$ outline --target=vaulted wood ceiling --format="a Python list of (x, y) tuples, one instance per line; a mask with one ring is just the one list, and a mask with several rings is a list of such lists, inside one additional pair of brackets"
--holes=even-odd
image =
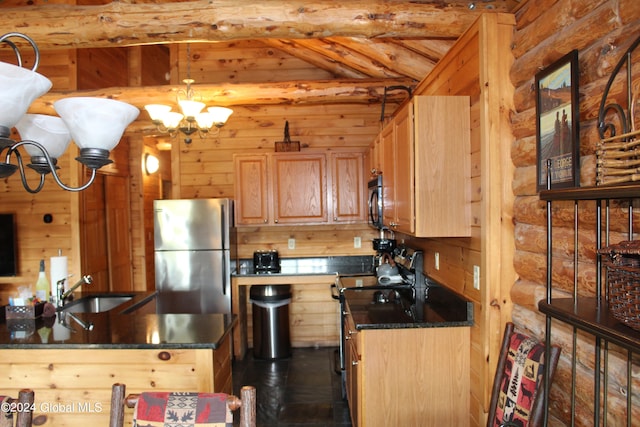
[[(326, 72), (329, 78), (321, 81), (307, 78), (302, 92), (299, 81), (269, 86), (263, 82), (237, 83), (223, 82), (198, 88), (206, 96), (207, 92), (225, 95), (227, 104), (320, 102), (329, 95), (336, 102), (379, 102), (385, 86), (414, 83), (422, 79), (445, 54), (458, 37), (483, 12), (512, 12), (523, 0), (351, 0), (347, 2), (319, 0), (314, 2), (291, 0), (260, 0), (249, 2), (234, 0), (216, 0), (132, 2), (124, 1), (98, 5), (89, 0), (89, 5), (61, 5), (52, 0), (42, 3), (20, 0), (5, 0), (0, 3), (5, 24), (0, 24), (0, 34), (12, 31), (28, 33), (42, 49), (123, 47), (136, 45), (250, 40), (250, 44), (263, 46), (284, 52)], [(135, 88), (116, 88), (111, 95), (140, 106), (153, 101), (154, 96), (163, 99), (170, 88), (156, 87), (140, 93)], [(35, 109), (48, 110), (52, 99), (44, 97)]]

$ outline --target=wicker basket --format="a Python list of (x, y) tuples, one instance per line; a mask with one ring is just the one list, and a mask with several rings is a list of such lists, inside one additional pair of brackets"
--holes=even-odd
[(636, 131), (607, 138), (600, 140), (596, 145), (596, 185), (609, 185), (620, 184), (631, 182), (640, 181), (640, 131)]
[(640, 241), (624, 241), (617, 244), (600, 249), (598, 253), (609, 256), (603, 260), (606, 266), (608, 287), (608, 302), (609, 310), (616, 319), (636, 330), (640, 330)]

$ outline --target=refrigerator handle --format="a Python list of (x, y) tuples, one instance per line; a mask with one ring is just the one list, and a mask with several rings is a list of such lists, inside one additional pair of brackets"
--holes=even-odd
[(220, 208), (221, 209), (220, 216), (220, 225), (221, 229), (220, 231), (220, 235), (222, 238), (222, 248), (225, 249), (229, 249), (227, 243), (228, 235), (229, 231), (227, 221), (225, 209), (225, 205), (221, 203)]
[(224, 279), (222, 285), (222, 291), (223, 295), (227, 296), (227, 287), (229, 283), (229, 277), (230, 277), (228, 273), (230, 260), (229, 259), (227, 255), (223, 261), (222, 265), (223, 271), (223, 277)]

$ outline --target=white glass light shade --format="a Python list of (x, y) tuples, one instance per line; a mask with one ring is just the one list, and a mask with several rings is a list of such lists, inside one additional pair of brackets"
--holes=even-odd
[[(15, 126), (19, 133), (22, 140), (28, 140), (37, 142), (44, 146), (51, 157), (56, 159), (62, 156), (66, 150), (71, 139), (69, 132), (63, 121), (59, 117), (35, 114), (25, 114), (18, 122)], [(45, 156), (38, 147), (28, 144), (23, 145), (31, 157), (40, 156)]]
[(162, 121), (164, 115), (170, 112), (171, 108), (170, 106), (159, 104), (149, 104), (144, 107), (153, 121)]
[(210, 129), (213, 125), (214, 121), (214, 117), (211, 113), (205, 112), (197, 115), (195, 118), (199, 128), (204, 130), (205, 129)]
[(202, 110), (205, 106), (205, 104), (201, 102), (186, 100), (179, 100), (179, 104), (183, 113), (185, 117), (189, 118), (190, 117), (196, 117)]
[(10, 128), (14, 126), (18, 121), (26, 112), (33, 101), (44, 94), (51, 88), (52, 84), (50, 80), (38, 73), (26, 68), (20, 67), (16, 65), (0, 62), (0, 94), (2, 94), (2, 102), (0, 102), (0, 125)]
[(104, 98), (73, 97), (62, 99), (54, 102), (54, 108), (68, 128), (72, 138), (79, 148), (96, 148), (110, 151), (117, 145), (123, 134), (125, 129), (139, 114), (139, 109), (129, 104), (120, 101)]
[(168, 129), (177, 129), (179, 126), (183, 118), (183, 115), (179, 113), (173, 112), (169, 112), (164, 114), (161, 120), (162, 120), (164, 126)]
[(213, 116), (214, 118), (213, 122), (216, 126), (220, 127), (225, 124), (229, 117), (233, 112), (234, 110), (224, 107), (213, 106), (215, 107), (209, 107), (208, 110)]
[(144, 164), (145, 172), (149, 175), (153, 174), (159, 170), (159, 159), (153, 155), (148, 153), (146, 155), (145, 153)]

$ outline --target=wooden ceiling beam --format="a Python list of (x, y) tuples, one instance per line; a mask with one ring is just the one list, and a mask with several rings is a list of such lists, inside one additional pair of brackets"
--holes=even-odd
[(369, 40), (357, 38), (349, 38), (341, 37), (329, 39), (353, 52), (357, 52), (362, 55), (366, 56), (371, 62), (387, 70), (393, 70), (394, 74), (411, 78), (418, 81), (423, 79), (433, 68), (436, 62), (429, 58), (418, 55), (414, 52), (401, 46), (378, 39)]
[(269, 46), (284, 52), (330, 73), (337, 77), (351, 79), (372, 77), (369, 74), (354, 70), (349, 65), (326, 56), (311, 49), (301, 49), (296, 40), (274, 39), (264, 39), (264, 43)]
[(336, 62), (346, 64), (350, 67), (358, 72), (365, 74), (373, 78), (398, 78), (402, 76), (394, 70), (383, 66), (360, 52), (348, 49), (336, 42), (336, 38), (331, 39), (295, 40), (295, 42), (300, 49), (311, 50), (326, 56)]
[(160, 3), (113, 2), (105, 5), (65, 5), (57, 4), (2, 8), (3, 22), (0, 26), (2, 34), (14, 31), (23, 32), (33, 38), (41, 49), (111, 47), (164, 43), (231, 40), (235, 39), (290, 38), (358, 37), (367, 38), (412, 37), (430, 38), (435, 37), (458, 38), (482, 12), (509, 12), (508, 0), (427, 0), (407, 2), (391, 2), (384, 0), (353, 0), (346, 2), (334, 0), (318, 0), (314, 2), (298, 0), (285, 0), (281, 1), (257, 0), (250, 5), (236, 0), (194, 0), (194, 1)]
[[(202, 99), (211, 104), (223, 106), (234, 106), (247, 105), (253, 107), (263, 105), (354, 104), (373, 104), (382, 102), (385, 86), (394, 85), (412, 86), (415, 82), (411, 79), (401, 78), (399, 79), (362, 79), (282, 82), (259, 84), (237, 84), (217, 85), (199, 84), (197, 90)], [(127, 102), (141, 109), (147, 104), (157, 103), (166, 104), (176, 104), (176, 92), (185, 87), (167, 85), (162, 86), (128, 87), (107, 88), (99, 90), (66, 92), (50, 92), (35, 100), (29, 109), (29, 113), (56, 115), (52, 103), (61, 98), (71, 96), (84, 96), (110, 98)], [(403, 102), (407, 95), (402, 93), (388, 93), (387, 102), (396, 103)]]

